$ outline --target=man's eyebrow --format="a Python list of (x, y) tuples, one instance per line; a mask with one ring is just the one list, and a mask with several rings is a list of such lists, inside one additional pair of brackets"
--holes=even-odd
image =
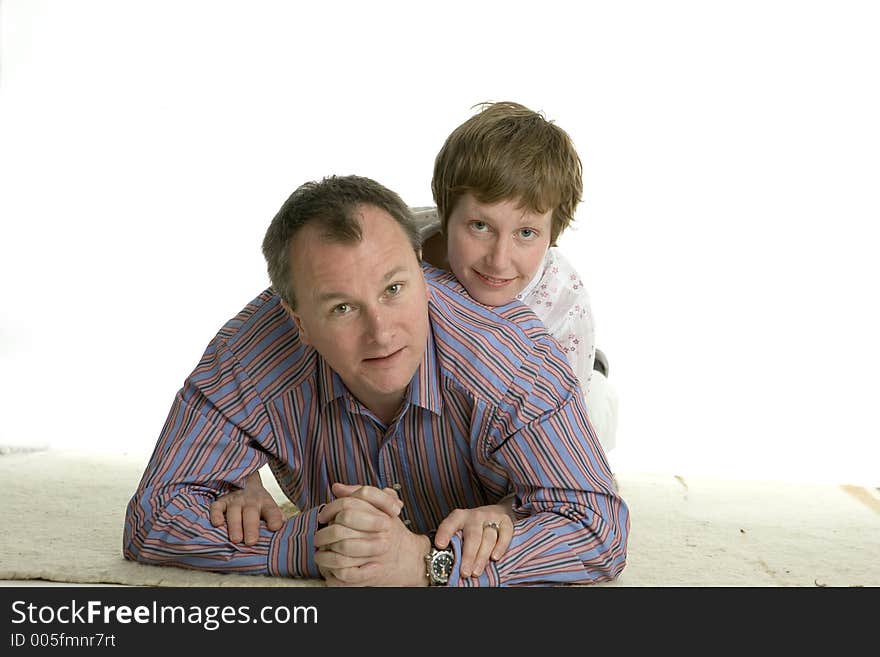
[[(317, 300), (320, 303), (324, 303), (339, 300), (343, 301), (350, 296), (342, 292), (330, 291), (318, 295)], [(386, 283), (401, 274), (406, 272), (408, 268), (402, 265), (399, 265), (388, 271), (383, 277), (383, 283)]]
[(395, 267), (385, 274), (382, 281), (387, 282), (396, 277), (401, 273), (405, 273), (407, 271), (407, 267), (400, 265)]
[(321, 294), (317, 297), (317, 301), (322, 304), (330, 301), (341, 300), (345, 299), (346, 297), (343, 293), (339, 292), (329, 292)]

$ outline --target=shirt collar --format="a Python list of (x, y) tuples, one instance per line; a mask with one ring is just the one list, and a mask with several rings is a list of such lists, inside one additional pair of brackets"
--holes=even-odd
[(423, 359), (410, 384), (407, 394), (407, 399), (410, 404), (419, 406), (439, 416), (442, 409), (442, 397), (440, 389), (440, 374), (437, 360), (433, 330), (433, 323), (429, 321), (429, 327), (427, 343)]
[(318, 352), (314, 352), (317, 360), (317, 374), (319, 399), (322, 407), (339, 398), (346, 394), (347, 389), (341, 378), (329, 365)]

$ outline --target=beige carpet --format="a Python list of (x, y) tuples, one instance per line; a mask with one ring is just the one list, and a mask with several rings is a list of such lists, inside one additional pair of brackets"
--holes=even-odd
[[(880, 492), (865, 487), (685, 479), (672, 475), (623, 474), (617, 474), (621, 491), (630, 507), (632, 519), (627, 568), (613, 586), (880, 586)], [(320, 581), (206, 573), (175, 568), (148, 566), (125, 561), (120, 554), (124, 509), (140, 478), (148, 455), (106, 455), (50, 451), (0, 454), (0, 478), (3, 504), (0, 509), (0, 582), (11, 586), (23, 580), (44, 580), (53, 582), (163, 586), (321, 586)], [(263, 480), (283, 500), (270, 474), (263, 472)]]

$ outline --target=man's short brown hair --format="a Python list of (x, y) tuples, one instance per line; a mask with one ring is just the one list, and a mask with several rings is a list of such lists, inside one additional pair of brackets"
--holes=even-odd
[(386, 211), (403, 229), (417, 255), (421, 251), (421, 240), (408, 207), (397, 194), (371, 179), (357, 176), (331, 176), (318, 181), (307, 182), (296, 189), (282, 206), (267, 229), (262, 245), (262, 250), (274, 292), (293, 309), (297, 307), (289, 258), (291, 241), (302, 228), (311, 223), (320, 223), (323, 238), (330, 242), (349, 244), (362, 240), (362, 232), (356, 212), (360, 205), (371, 205)]
[(480, 104), (481, 111), (457, 127), (449, 136), (436, 157), (432, 182), (432, 190), (444, 234), (450, 214), (461, 197), (469, 191), (480, 203), (490, 203), (517, 198), (525, 209), (542, 214), (552, 209), (551, 246), (571, 223), (582, 194), (582, 163), (568, 134), (542, 115), (514, 102), (497, 102)]

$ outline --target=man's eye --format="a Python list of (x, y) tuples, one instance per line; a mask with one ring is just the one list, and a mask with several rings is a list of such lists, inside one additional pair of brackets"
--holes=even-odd
[(344, 303), (336, 305), (332, 308), (331, 313), (335, 315), (342, 315), (346, 314), (351, 311), (351, 305)]
[(532, 229), (528, 228), (524, 228), (520, 230), (520, 236), (525, 239), (532, 239), (536, 237), (538, 233)]
[(386, 294), (389, 296), (397, 296), (403, 290), (403, 285), (399, 283), (396, 283), (391, 285), (386, 288)]

